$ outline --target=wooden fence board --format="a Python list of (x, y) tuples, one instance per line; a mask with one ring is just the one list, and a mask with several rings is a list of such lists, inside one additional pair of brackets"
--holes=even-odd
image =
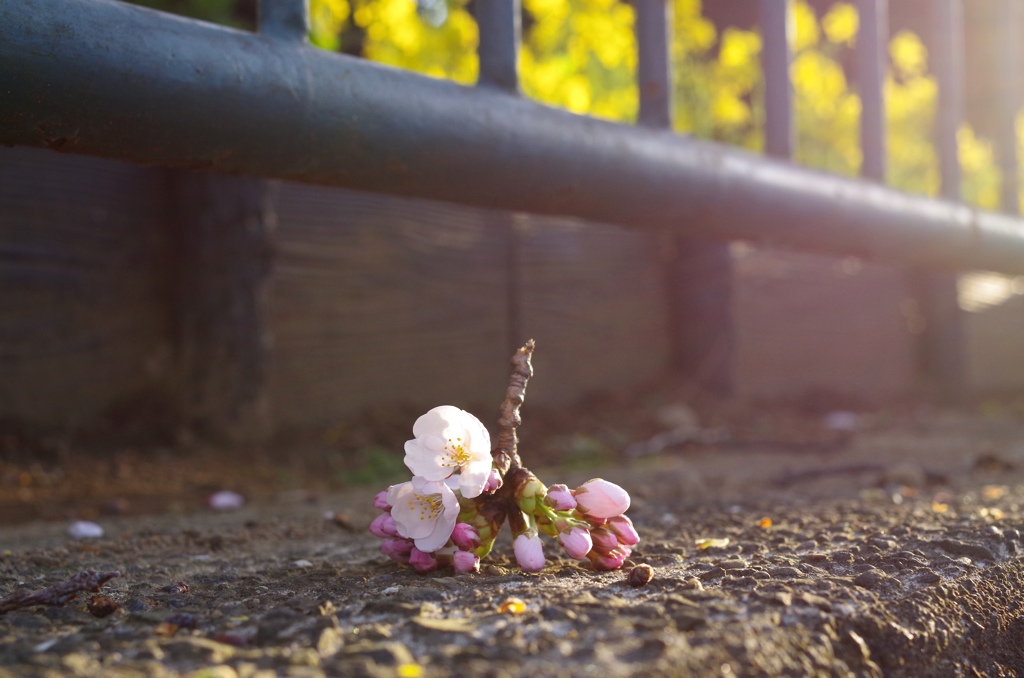
[(425, 405), (499, 402), (507, 378), (505, 284), (503, 235), (489, 227), (486, 211), (459, 209), (425, 201), (398, 201), (371, 195), (284, 183), (279, 190), (274, 281), (271, 289), (270, 322), (274, 345), (270, 381), (271, 405), (279, 421), (287, 426), (322, 424), (376, 402), (406, 401)]
[(854, 395), (870, 399), (906, 394), (913, 388), (915, 357), (905, 304), (906, 293), (903, 276), (896, 268), (829, 257), (756, 249), (737, 258), (736, 310), (738, 346), (737, 362), (739, 395), (749, 397), (793, 397), (814, 393)]
[(568, 403), (588, 393), (611, 390), (648, 381), (667, 369), (669, 345), (663, 272), (655, 239), (651, 234), (624, 230), (613, 226), (565, 220), (530, 218), (522, 232), (521, 268), (523, 334), (536, 338), (538, 347), (534, 362), (540, 376), (531, 383), (531, 402), (549, 405)]
[[(273, 417), (284, 427), (326, 426), (364, 407), (401, 402), (493, 407), (504, 388), (512, 339), (536, 338), (538, 378), (531, 384), (531, 404), (556, 407), (591, 392), (638, 384), (667, 370), (669, 347), (662, 254), (653, 236), (603, 225), (548, 218), (515, 217), (515, 240), (509, 241), (509, 215), (427, 201), (406, 200), (298, 184), (280, 184), (274, 196), (278, 226), (272, 238), (273, 269), (268, 315), (273, 343), (268, 381)], [(162, 171), (29, 149), (0, 149), (0, 418), (13, 417), (55, 426), (80, 426), (117, 401), (173, 383), (175, 364), (166, 176)], [(760, 250), (736, 260), (737, 386), (740, 397), (791, 397), (815, 391), (882, 397), (909, 391), (913, 385), (914, 360), (902, 275), (893, 268), (824, 257)], [(1018, 303), (969, 318), (972, 370), (980, 387), (1021, 388), (1024, 378), (1006, 367), (1018, 352), (1005, 329), (1020, 326)]]
[(0, 150), (0, 406), (0, 417), (13, 417), (51, 425), (74, 426), (85, 422), (112, 403), (161, 383), (169, 366), (168, 319), (163, 303), (164, 231), (163, 173), (111, 161), (61, 155), (36, 149), (4, 148)]

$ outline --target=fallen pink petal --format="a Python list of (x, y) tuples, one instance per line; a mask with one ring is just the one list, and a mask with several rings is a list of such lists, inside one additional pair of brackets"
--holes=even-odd
[(245, 506), (245, 498), (239, 493), (229, 490), (223, 490), (214, 493), (209, 497), (208, 502), (211, 509), (225, 511), (236, 510)]

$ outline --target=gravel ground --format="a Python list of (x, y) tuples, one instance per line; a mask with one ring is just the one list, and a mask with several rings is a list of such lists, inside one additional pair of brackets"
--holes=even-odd
[[(758, 444), (673, 447), (628, 463), (607, 463), (596, 472), (538, 469), (544, 482), (579, 482), (596, 473), (625, 486), (635, 497), (631, 514), (643, 539), (623, 572), (597, 573), (548, 549), (549, 566), (536, 576), (516, 570), (506, 539), (476, 575), (418, 574), (388, 562), (364, 527), (375, 514), (369, 502), (376, 488), (313, 497), (293, 491), (226, 514), (203, 511), (103, 518), (104, 538), (71, 541), (65, 522), (32, 522), (0, 527), (0, 596), (60, 583), (81, 570), (120, 571), (98, 594), (84, 593), (65, 606), (37, 606), (0, 614), (0, 676), (271, 676), (499, 676), (764, 675), (1008, 676), (1024, 674), (1024, 570), (1020, 555), (1024, 525), (1024, 426), (959, 415), (931, 416), (862, 427), (842, 444), (825, 449)], [(654, 577), (644, 586), (630, 587), (627, 574), (633, 564), (652, 565)]]

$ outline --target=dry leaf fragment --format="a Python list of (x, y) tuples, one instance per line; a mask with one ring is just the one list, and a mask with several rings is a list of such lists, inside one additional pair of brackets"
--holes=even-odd
[(988, 500), (997, 500), (1005, 496), (1008, 491), (1008, 487), (997, 485), (988, 485), (983, 487), (982, 492), (983, 497)]
[(525, 612), (527, 608), (526, 602), (517, 597), (510, 597), (502, 602), (498, 609), (499, 613), (504, 614), (521, 614)]
[(419, 678), (424, 675), (424, 670), (421, 665), (414, 663), (405, 663), (398, 666), (396, 671), (399, 678)]
[(716, 548), (723, 548), (728, 546), (730, 542), (730, 538), (705, 538), (696, 540), (695, 544), (699, 549)]

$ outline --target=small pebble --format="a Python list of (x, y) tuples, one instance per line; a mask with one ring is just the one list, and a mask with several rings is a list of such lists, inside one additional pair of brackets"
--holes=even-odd
[(217, 492), (210, 496), (208, 501), (210, 508), (217, 510), (236, 510), (242, 508), (245, 503), (245, 499), (238, 493), (228, 490), (223, 490)]
[(886, 574), (876, 569), (872, 569), (864, 572), (854, 578), (853, 583), (858, 586), (866, 588), (873, 588), (890, 579)]
[(93, 595), (87, 604), (87, 608), (90, 614), (98, 618), (102, 618), (112, 614), (120, 609), (120, 605), (112, 597), (105, 595)]
[(648, 564), (639, 564), (632, 568), (627, 579), (628, 583), (631, 587), (638, 588), (647, 585), (653, 579), (654, 573), (653, 567)]
[(78, 539), (99, 538), (104, 535), (104, 529), (96, 523), (89, 521), (76, 521), (68, 528), (68, 534), (73, 538)]

